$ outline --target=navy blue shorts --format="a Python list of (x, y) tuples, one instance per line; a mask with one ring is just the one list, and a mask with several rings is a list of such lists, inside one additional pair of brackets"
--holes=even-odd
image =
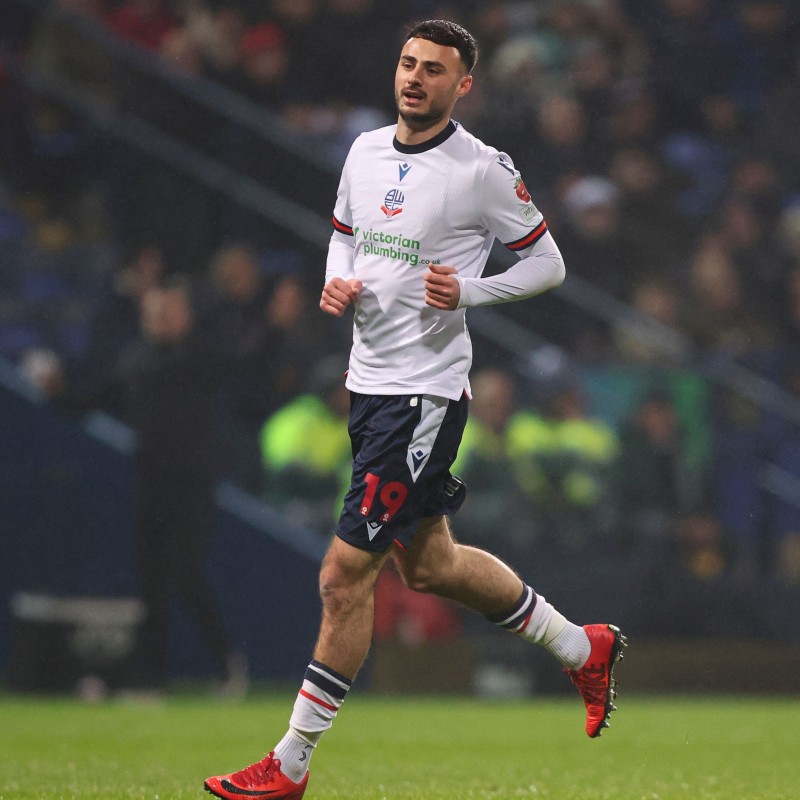
[(407, 549), (422, 518), (455, 513), (465, 500), (466, 485), (448, 471), (457, 455), (468, 413), (468, 401), (465, 395), (458, 402), (430, 395), (365, 395), (352, 392), (349, 427), (353, 456), (353, 473), (336, 532), (343, 540), (361, 549), (384, 553), (393, 543)]

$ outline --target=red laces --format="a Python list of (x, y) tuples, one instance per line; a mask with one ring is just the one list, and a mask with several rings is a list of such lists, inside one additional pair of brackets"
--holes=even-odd
[(232, 777), (237, 784), (252, 787), (263, 785), (274, 781), (277, 773), (280, 773), (281, 760), (274, 757), (274, 752), (270, 752), (268, 756), (244, 769)]

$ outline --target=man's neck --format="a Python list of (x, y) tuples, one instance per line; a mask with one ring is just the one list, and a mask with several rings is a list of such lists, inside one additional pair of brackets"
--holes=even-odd
[(397, 140), (402, 144), (411, 146), (422, 144), (433, 138), (443, 131), (450, 123), (450, 117), (444, 118), (430, 127), (420, 130), (413, 129), (406, 124), (402, 117), (398, 117), (396, 136)]

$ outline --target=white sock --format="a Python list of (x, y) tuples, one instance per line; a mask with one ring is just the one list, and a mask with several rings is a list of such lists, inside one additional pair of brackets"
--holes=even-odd
[(303, 683), (297, 696), (289, 723), (289, 729), (282, 739), (274, 749), (275, 755), (281, 762), (281, 770), (291, 781), (298, 782), (302, 780), (307, 770), (312, 753), (325, 731), (329, 729), (351, 685), (351, 681), (323, 664), (312, 659), (305, 673)]
[(542, 645), (564, 665), (571, 669), (579, 669), (588, 659), (591, 647), (588, 638), (583, 628), (571, 623), (540, 595), (536, 594), (531, 587), (525, 585), (521, 597), (513, 607), (502, 613), (487, 617), (490, 621), (534, 643)]
[[(554, 626), (551, 622), (552, 634), (549, 627), (542, 642), (543, 646), (557, 658), (562, 664), (570, 669), (580, 669), (588, 660), (591, 650), (591, 644), (585, 630), (581, 627), (570, 622), (555, 610), (553, 616)], [(556, 622), (556, 617), (561, 619)]]
[(288, 731), (274, 749), (275, 756), (281, 761), (281, 770), (291, 781), (298, 783), (303, 779), (308, 767), (314, 746), (290, 727)]

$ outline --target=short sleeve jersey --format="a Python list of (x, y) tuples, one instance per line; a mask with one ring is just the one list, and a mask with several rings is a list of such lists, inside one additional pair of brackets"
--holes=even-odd
[(525, 251), (546, 233), (546, 227), (510, 157), (483, 143), (452, 120), (444, 131), (422, 145), (410, 146), (398, 142), (394, 125), (361, 134), (352, 146), (342, 172), (333, 219), (333, 240), (352, 246), (352, 264), (344, 264), (339, 254), (343, 248), (330, 248), (327, 277), (359, 278), (362, 286), (354, 317), (354, 331), (347, 383), (349, 389), (364, 394), (430, 394), (457, 400), (469, 387), (468, 376), (473, 355), (464, 310), (441, 311), (425, 305), (424, 275), (431, 264), (453, 265), (462, 277), (481, 277), (495, 237), (512, 251)]

